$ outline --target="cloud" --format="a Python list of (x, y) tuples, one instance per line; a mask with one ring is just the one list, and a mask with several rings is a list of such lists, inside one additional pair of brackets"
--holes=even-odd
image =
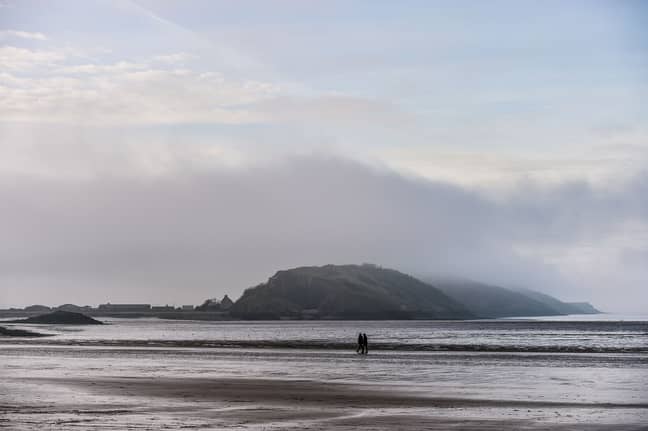
[(62, 74), (99, 74), (110, 73), (127, 72), (148, 69), (149, 65), (142, 63), (137, 63), (124, 61), (120, 61), (112, 64), (83, 64), (61, 67), (56, 71)]
[(111, 63), (91, 63), (71, 64), (64, 53), (56, 51), (35, 51), (12, 47), (2, 47), (0, 51), (0, 58), (8, 67), (8, 72), (0, 76), (0, 95), (4, 102), (0, 109), (4, 121), (60, 124), (127, 125), (228, 124), (264, 123), (311, 130), (331, 130), (335, 135), (363, 136), (363, 140), (417, 126), (420, 119), (390, 103), (382, 101), (331, 93), (298, 94), (300, 90), (276, 83), (249, 79), (244, 80), (211, 71), (201, 71), (177, 67), (192, 56), (182, 53), (155, 57), (150, 61), (119, 61)]
[(101, 127), (77, 123), (73, 127), (48, 124), (17, 123), (3, 125), (0, 149), (0, 177), (15, 176), (22, 178), (48, 178), (55, 181), (88, 179), (106, 176), (111, 177), (154, 177), (162, 175), (170, 175), (189, 169), (200, 171), (231, 166), (241, 166), (251, 161), (251, 155), (246, 153), (233, 138), (209, 136), (194, 138), (186, 137), (179, 143), (176, 133), (144, 127), (116, 128)]
[[(0, 96), (3, 100), (0, 115), (4, 121), (70, 124), (114, 125), (211, 123), (238, 124), (258, 121), (258, 117), (249, 105), (274, 96), (279, 89), (275, 85), (259, 81), (228, 79), (217, 73), (196, 72), (188, 69), (175, 69), (152, 68), (146, 64), (121, 61), (113, 64), (87, 64), (51, 67), (45, 76), (30, 76), (22, 74), (4, 74), (1, 78)], [(0, 60), (7, 64), (9, 70), (30, 68), (37, 64), (51, 63), (64, 57), (51, 52), (43, 53), (15, 48), (0, 48)]]
[[(375, 156), (394, 169), (435, 180), (447, 181), (471, 187), (488, 188), (504, 188), (513, 186), (520, 181), (534, 181), (557, 184), (581, 180), (601, 184), (626, 180), (642, 170), (648, 163), (648, 147), (640, 145), (615, 145), (593, 146), (587, 151), (580, 149), (576, 152), (566, 149), (559, 154), (553, 153), (540, 154), (511, 151), (504, 153), (478, 151), (444, 150), (426, 146), (402, 147), (394, 146), (379, 150)], [(645, 138), (636, 137), (632, 142), (643, 142)]]
[[(0, 180), (0, 209), (4, 215), (0, 233), (4, 245), (0, 253), (0, 282), (13, 288), (5, 291), (1, 303), (126, 301), (131, 300), (189, 303), (226, 293), (236, 296), (245, 288), (264, 280), (278, 269), (309, 264), (373, 262), (419, 274), (447, 272), (507, 285), (536, 287), (568, 299), (591, 300), (603, 309), (641, 309), (648, 305), (648, 297), (637, 281), (648, 282), (648, 273), (634, 244), (626, 244), (618, 239), (629, 237), (624, 226), (648, 233), (648, 203), (636, 197), (648, 194), (646, 175), (618, 188), (596, 188), (579, 182), (554, 186), (526, 185), (499, 199), (449, 184), (404, 178), (396, 173), (341, 159), (311, 157), (238, 167), (178, 170), (156, 177), (125, 175), (102, 176), (89, 179), (41, 179), (16, 175)], [(632, 275), (610, 283), (620, 269)]]
[(152, 60), (156, 62), (171, 64), (183, 63), (196, 58), (194, 55), (186, 53), (172, 53), (174, 54), (169, 54), (154, 56)]
[(9, 46), (2, 46), (0, 49), (0, 66), (7, 71), (30, 71), (38, 66), (49, 65), (65, 60), (66, 56), (63, 52), (39, 50), (31, 50)]
[(349, 96), (341, 94), (320, 94), (300, 97), (279, 97), (260, 102), (258, 109), (263, 112), (269, 118), (282, 123), (298, 123), (347, 129), (370, 126), (372, 128), (409, 128), (416, 123), (417, 117), (400, 109), (395, 104), (380, 100)]
[[(2, 30), (0, 33), (0, 40), (10, 39), (15, 38), (19, 38), (31, 40), (35, 40), (42, 41), (47, 40), (47, 38), (43, 33), (37, 32), (31, 32), (12, 30)], [(2, 5), (0, 2), (0, 8)]]

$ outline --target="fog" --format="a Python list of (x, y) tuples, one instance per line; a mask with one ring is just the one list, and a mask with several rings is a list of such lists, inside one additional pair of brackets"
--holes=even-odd
[(520, 183), (498, 193), (404, 176), (387, 169), (333, 157), (296, 157), (237, 168), (182, 169), (156, 176), (106, 175), (90, 178), (21, 176), (15, 173), (0, 180), (0, 240), (0, 306), (23, 306), (35, 303), (54, 305), (68, 302), (93, 305), (107, 301), (164, 304), (198, 304), (205, 299), (226, 294), (237, 299), (244, 289), (264, 281), (278, 270), (297, 266), (369, 262), (419, 275), (450, 274), (511, 287), (528, 287), (548, 292), (566, 300), (586, 300), (607, 311), (642, 311), (648, 306), (648, 294), (645, 289), (648, 273), (648, 175), (639, 175), (623, 183), (595, 186), (580, 182), (554, 184)]

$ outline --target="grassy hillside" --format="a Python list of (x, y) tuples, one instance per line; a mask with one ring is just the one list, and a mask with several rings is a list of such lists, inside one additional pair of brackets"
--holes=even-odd
[(265, 283), (247, 290), (231, 309), (231, 314), (236, 317), (252, 319), (301, 318), (368, 319), (458, 319), (474, 317), (467, 309), (437, 289), (417, 279), (394, 270), (386, 269), (371, 265), (327, 265), (320, 267), (302, 267), (278, 272)]

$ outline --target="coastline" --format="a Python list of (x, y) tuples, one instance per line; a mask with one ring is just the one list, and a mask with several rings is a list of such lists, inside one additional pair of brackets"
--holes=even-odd
[[(383, 318), (367, 319), (360, 316), (351, 316), (347, 318), (302, 318), (290, 317), (270, 319), (261, 318), (257, 319), (250, 318), (248, 319), (232, 316), (226, 313), (220, 313), (196, 311), (150, 312), (103, 312), (81, 310), (77, 312), (96, 318), (153, 318), (182, 321), (204, 321), (237, 322), (281, 321), (293, 321), (298, 322), (307, 321), (392, 321), (396, 320), (405, 321), (424, 321), (428, 320), (441, 321), (467, 321), (478, 320), (482, 321), (497, 320), (534, 320), (548, 317), (560, 319), (571, 315), (565, 314), (559, 314), (543, 316), (516, 316), (460, 318), (453, 319), (449, 318), (430, 319), (426, 318)], [(41, 311), (0, 310), (0, 319), (36, 317), (45, 313)], [(577, 315), (575, 316), (597, 316), (607, 314), (602, 312)]]
[[(14, 330), (29, 333), (28, 335), (0, 336), (0, 345), (37, 345), (60, 346), (95, 347), (148, 348), (183, 349), (191, 348), (210, 349), (256, 349), (346, 351), (350, 352), (355, 351), (357, 345), (352, 342), (343, 342), (312, 340), (236, 340), (196, 339), (192, 340), (172, 339), (123, 339), (105, 340), (83, 339), (56, 339), (53, 334), (42, 334), (29, 331)], [(374, 352), (447, 352), (504, 353), (591, 354), (643, 354), (648, 353), (648, 347), (590, 347), (557, 345), (537, 346), (474, 344), (420, 344), (372, 342), (369, 349)]]

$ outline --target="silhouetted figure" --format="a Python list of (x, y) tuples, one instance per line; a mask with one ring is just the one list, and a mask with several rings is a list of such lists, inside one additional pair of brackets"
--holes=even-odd
[(362, 336), (363, 340), (364, 354), (368, 354), (368, 341), (366, 333), (363, 333)]
[(364, 339), (362, 333), (359, 333), (358, 338), (358, 345), (356, 351), (358, 353), (363, 354), (364, 352)]

